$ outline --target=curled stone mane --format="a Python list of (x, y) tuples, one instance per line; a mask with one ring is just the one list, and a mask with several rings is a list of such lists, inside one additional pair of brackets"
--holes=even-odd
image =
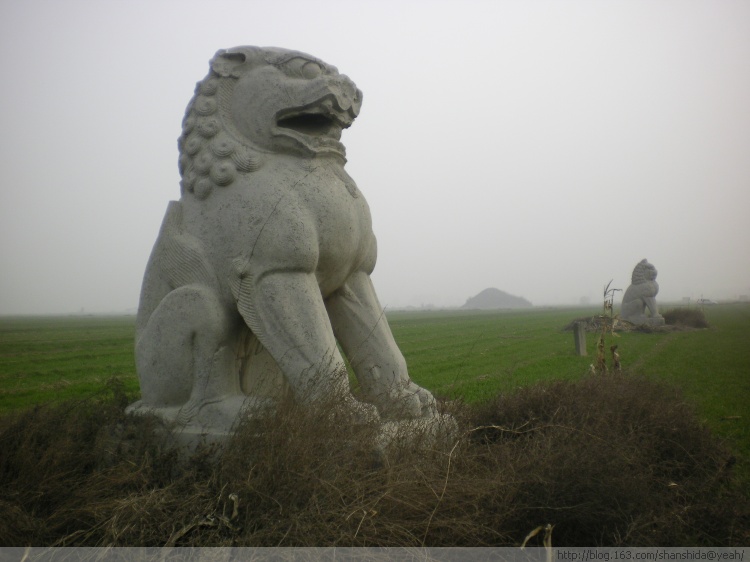
[(641, 284), (649, 281), (650, 279), (649, 272), (655, 269), (653, 265), (648, 263), (645, 259), (636, 265), (633, 271), (631, 281), (632, 284)]
[(181, 194), (191, 193), (200, 200), (206, 199), (217, 187), (226, 187), (234, 182), (239, 174), (252, 172), (260, 167), (260, 154), (250, 147), (224, 116), (229, 113), (222, 110), (228, 103), (236, 78), (231, 77), (221, 78), (212, 70), (205, 79), (197, 83), (194, 96), (188, 104), (182, 126), (182, 133), (178, 140), (179, 156), (179, 169), (181, 177)]

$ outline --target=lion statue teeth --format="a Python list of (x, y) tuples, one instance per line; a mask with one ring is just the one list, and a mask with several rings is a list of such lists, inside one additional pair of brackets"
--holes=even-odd
[[(363, 96), (352, 81), (332, 66), (301, 52), (275, 48), (240, 47), (219, 51), (211, 61), (209, 74), (199, 83), (185, 113), (180, 141), (181, 200), (170, 202), (144, 275), (136, 327), (136, 364), (143, 398), (128, 408), (132, 412), (152, 412), (184, 429), (226, 435), (246, 408), (266, 408), (288, 392), (300, 403), (313, 404), (333, 395), (341, 395), (341, 402), (367, 419), (426, 419), (436, 415), (434, 396), (409, 379), (406, 363), (394, 340), (370, 279), (377, 257), (368, 204), (345, 169), (346, 157), (340, 135), (358, 116)], [(356, 401), (349, 391), (347, 368), (338, 346), (351, 363), (365, 402)]]
[[(624, 293), (621, 307), (620, 318), (635, 325), (644, 325), (657, 326), (664, 325), (665, 320), (658, 312), (655, 296), (659, 293), (659, 286), (656, 281), (657, 269), (644, 258), (635, 267), (632, 274), (631, 284)], [(650, 317), (645, 314), (646, 310), (650, 312)]]

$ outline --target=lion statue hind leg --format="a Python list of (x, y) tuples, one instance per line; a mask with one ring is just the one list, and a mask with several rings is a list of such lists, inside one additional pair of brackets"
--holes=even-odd
[(247, 396), (242, 392), (235, 361), (237, 339), (235, 326), (236, 322), (211, 290), (199, 285), (189, 285), (173, 290), (162, 300), (138, 334), (136, 346), (136, 366), (141, 386), (142, 400), (128, 407), (130, 412), (150, 412), (181, 427), (195, 425), (210, 433), (228, 433), (247, 404)]

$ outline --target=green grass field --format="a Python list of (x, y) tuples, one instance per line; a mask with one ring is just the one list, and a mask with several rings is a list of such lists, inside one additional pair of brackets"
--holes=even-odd
[(94, 317), (61, 316), (57, 317), (0, 317), (0, 413), (37, 404), (74, 397), (100, 390), (109, 378), (116, 375), (123, 380), (128, 391), (139, 392), (134, 361), (134, 316), (110, 317)]
[[(597, 309), (534, 309), (521, 311), (493, 312), (396, 312), (388, 315), (393, 332), (407, 360), (412, 378), (441, 396), (462, 398), (470, 402), (546, 380), (575, 379), (586, 375), (595, 359), (596, 334), (587, 334), (587, 357), (575, 356), (572, 332), (563, 331), (563, 327), (576, 318), (601, 314)], [(693, 402), (709, 427), (720, 436), (728, 439), (739, 456), (747, 460), (739, 471), (750, 482), (750, 394), (750, 303), (707, 306), (704, 314), (711, 325), (709, 329), (663, 333), (628, 332), (608, 337), (608, 344), (617, 344), (623, 367), (626, 371), (661, 379), (679, 387), (688, 401)]]
[[(597, 309), (538, 309), (509, 312), (395, 312), (387, 315), (414, 379), (444, 399), (462, 399), (469, 404), (449, 404), (461, 429), (461, 437), (423, 447), (395, 440), (381, 465), (372, 454), (378, 428), (356, 422), (334, 407), (301, 410), (289, 404), (241, 431), (216, 463), (204, 451), (177, 464), (174, 451), (158, 446), (153, 419), (124, 416), (123, 406), (139, 395), (133, 355), (134, 317), (0, 318), (0, 512), (0, 545), (119, 546), (516, 546), (537, 525), (554, 525), (553, 545), (562, 546), (743, 546), (748, 540), (750, 469), (748, 328), (750, 324), (750, 304), (707, 306), (708, 329), (653, 333), (627, 332), (606, 343), (618, 343), (624, 374), (588, 374), (595, 355), (596, 334), (588, 334), (588, 357), (576, 357), (572, 332), (562, 329), (574, 319), (599, 314)], [(11, 414), (35, 404), (48, 406)], [(122, 384), (107, 384), (115, 376)]]
[[(586, 376), (595, 355), (596, 334), (587, 334), (588, 357), (575, 356), (572, 332), (563, 332), (563, 327), (575, 318), (599, 314), (597, 309), (551, 309), (489, 312), (440, 311), (388, 313), (388, 318), (396, 339), (407, 360), (412, 379), (440, 396), (473, 402), (540, 381), (558, 379), (574, 379)], [(126, 391), (135, 398), (139, 392), (133, 357), (134, 317), (72, 317), (0, 317), (0, 413), (43, 403), (85, 395), (100, 390), (109, 378), (117, 376), (124, 382)], [(708, 306), (705, 310), (710, 329), (667, 333), (624, 333), (610, 342), (618, 344), (624, 369), (668, 381), (682, 389), (687, 399), (696, 404), (703, 419), (718, 434), (728, 439), (741, 457), (750, 460), (750, 303)]]

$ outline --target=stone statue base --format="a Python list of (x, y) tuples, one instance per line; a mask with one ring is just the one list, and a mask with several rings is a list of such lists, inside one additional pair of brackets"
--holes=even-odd
[(233, 435), (236, 425), (242, 416), (250, 415), (254, 418), (263, 415), (275, 406), (271, 401), (247, 396), (241, 397), (237, 396), (230, 399), (204, 405), (196, 411), (192, 411), (186, 416), (181, 407), (155, 407), (146, 405), (140, 400), (126, 407), (126, 413), (133, 415), (152, 415), (160, 419), (174, 436), (175, 444), (195, 446), (201, 442), (210, 443), (226, 441)]
[(439, 414), (432, 416), (408, 420), (388, 421), (382, 423), (375, 445), (376, 451), (383, 454), (392, 444), (406, 444), (410, 446), (434, 447), (435, 443), (448, 439), (456, 439), (458, 435), (458, 425), (455, 419), (450, 414)]
[[(385, 458), (391, 448), (405, 446), (409, 448), (434, 448), (437, 444), (455, 440), (459, 435), (457, 421), (449, 414), (437, 414), (413, 419), (391, 420), (363, 419), (358, 423), (367, 424), (376, 424), (376, 431), (372, 444), (372, 450), (377, 458)], [(164, 418), (163, 413), (146, 408), (132, 409), (128, 410), (131, 415), (155, 415), (164, 422), (154, 429), (156, 438), (162, 447), (168, 450), (175, 449), (180, 459), (186, 460), (199, 450), (207, 448), (217, 457), (231, 441), (237, 431), (236, 427), (224, 430), (216, 428), (207, 431), (206, 426), (193, 424), (182, 426)], [(265, 424), (261, 423), (254, 427), (254, 421), (261, 421), (262, 416), (271, 414), (269, 409), (244, 413), (250, 416), (249, 425), (246, 423), (241, 427), (241, 431), (250, 431), (257, 436)]]
[(619, 320), (635, 327), (641, 327), (656, 328), (661, 327), (666, 325), (665, 320), (662, 316), (653, 317), (649, 317), (641, 316), (643, 317), (629, 318), (626, 319), (622, 318)]

